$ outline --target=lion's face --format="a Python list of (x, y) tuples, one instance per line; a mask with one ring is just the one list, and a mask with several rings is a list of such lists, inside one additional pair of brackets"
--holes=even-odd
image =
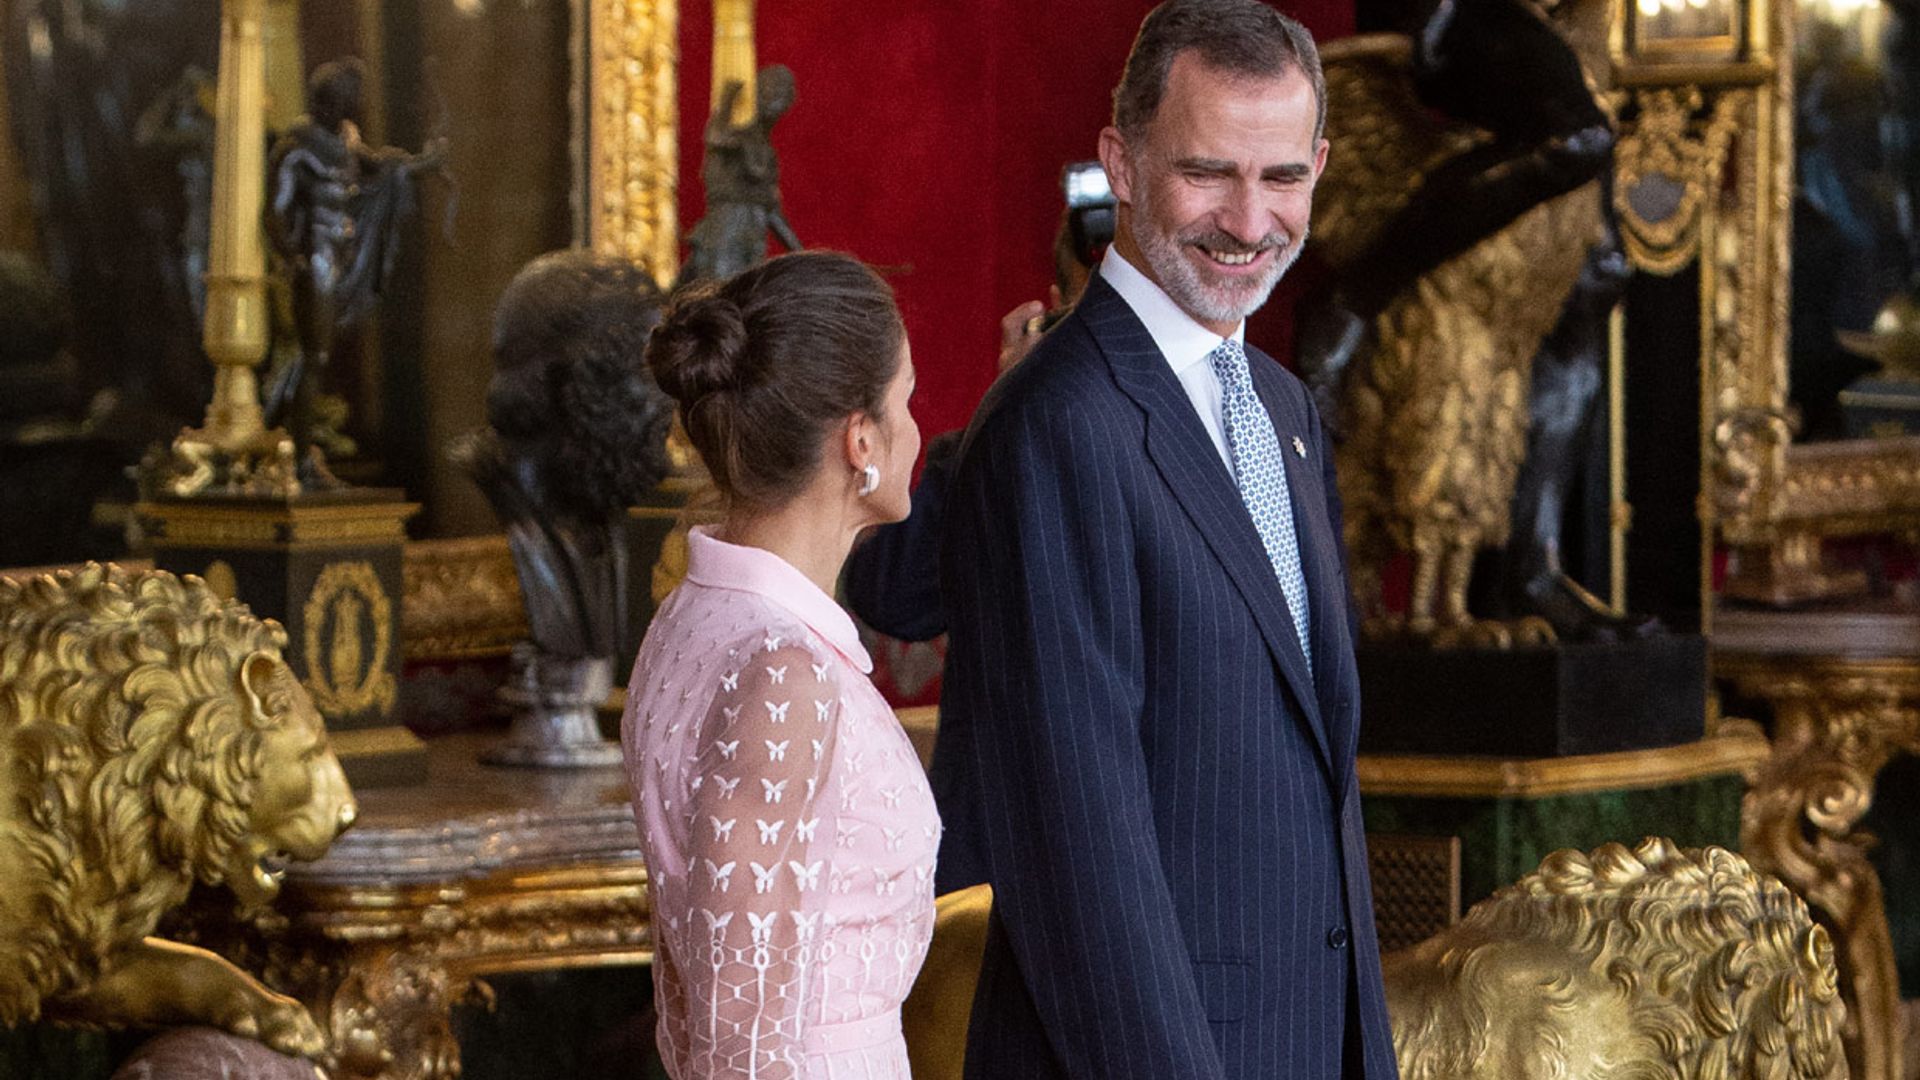
[(311, 861), (322, 856), (335, 838), (355, 820), (357, 808), (338, 759), (330, 749), (322, 720), (310, 697), (282, 660), (258, 653), (241, 666), (240, 679), (249, 697), (274, 723), (262, 735), (261, 755), (262, 771), (255, 783), (247, 830), (237, 844), (226, 869), (226, 881), (245, 909), (265, 905), (277, 895), (289, 860)]

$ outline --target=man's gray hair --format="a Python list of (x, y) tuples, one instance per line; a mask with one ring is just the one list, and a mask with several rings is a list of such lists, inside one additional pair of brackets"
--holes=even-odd
[(1325, 80), (1315, 43), (1304, 26), (1259, 0), (1167, 0), (1153, 9), (1142, 23), (1114, 96), (1113, 123), (1128, 143), (1136, 146), (1159, 108), (1174, 59), (1183, 51), (1194, 49), (1208, 68), (1246, 77), (1275, 78), (1297, 68), (1310, 82), (1316, 102), (1316, 140), (1323, 134), (1326, 110)]

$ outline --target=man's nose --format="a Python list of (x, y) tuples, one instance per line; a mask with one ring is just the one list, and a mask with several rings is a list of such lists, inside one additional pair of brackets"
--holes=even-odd
[(1257, 185), (1236, 185), (1221, 207), (1216, 220), (1220, 228), (1244, 245), (1253, 246), (1263, 240), (1272, 229), (1272, 215)]

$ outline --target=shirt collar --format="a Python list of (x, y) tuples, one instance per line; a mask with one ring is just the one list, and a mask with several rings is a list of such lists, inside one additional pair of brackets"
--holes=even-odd
[[(1184, 310), (1157, 284), (1119, 252), (1117, 245), (1110, 245), (1100, 267), (1100, 276), (1114, 288), (1142, 322), (1172, 370), (1178, 375), (1207, 358), (1225, 339), (1200, 324)], [(1243, 319), (1231, 336), (1232, 340), (1244, 343), (1245, 323)]]
[(846, 610), (795, 567), (773, 552), (761, 548), (732, 544), (713, 537), (708, 526), (696, 526), (689, 530), (686, 580), (708, 587), (737, 590), (762, 596), (790, 612), (837, 649), (864, 674), (872, 673), (872, 658), (861, 643), (854, 622)]

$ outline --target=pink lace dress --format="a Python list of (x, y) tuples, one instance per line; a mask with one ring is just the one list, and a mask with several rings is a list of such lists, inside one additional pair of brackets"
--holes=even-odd
[(899, 1009), (925, 957), (933, 922), (933, 870), (940, 825), (926, 779), (908, 737), (866, 676), (872, 665), (846, 612), (795, 568), (765, 550), (726, 544), (695, 528), (690, 536), (687, 578), (656, 613), (636, 661), (622, 730), (627, 766), (654, 896), (655, 984), (660, 1052), (674, 1080), (710, 1078), (908, 1080)]

